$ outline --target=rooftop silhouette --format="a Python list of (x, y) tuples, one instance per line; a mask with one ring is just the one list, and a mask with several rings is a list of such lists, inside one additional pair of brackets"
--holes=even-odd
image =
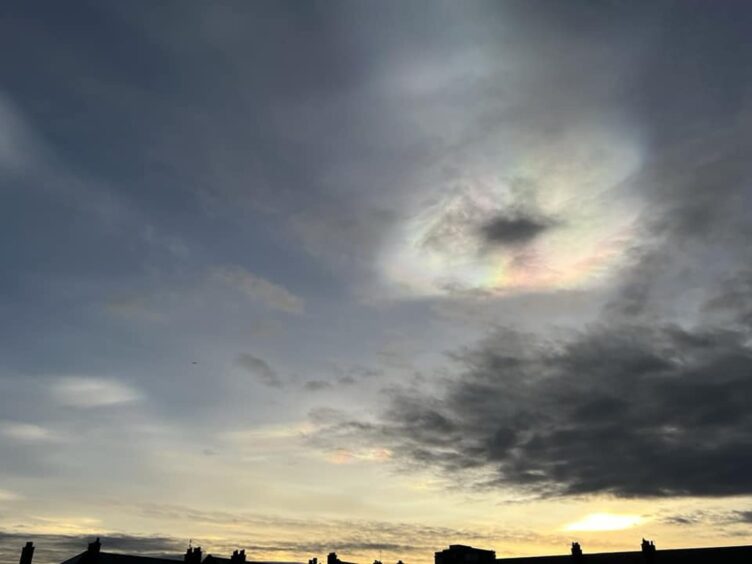
[[(752, 546), (733, 546), (658, 550), (654, 541), (643, 539), (639, 550), (622, 552), (589, 553), (577, 542), (571, 543), (570, 554), (524, 557), (497, 558), (495, 551), (456, 544), (435, 553), (435, 564), (553, 564), (576, 563), (607, 564), (752, 564)], [(180, 557), (169, 558), (102, 552), (102, 541), (98, 538), (89, 544), (87, 550), (66, 560), (60, 564), (174, 564), (181, 561)], [(247, 560), (245, 550), (237, 549), (228, 557), (209, 555), (203, 556), (202, 548), (189, 546), (182, 558), (183, 564), (305, 564), (301, 562), (280, 562)], [(35, 547), (32, 542), (27, 542), (22, 548), (19, 564), (32, 564)], [(327, 564), (355, 564), (341, 560), (334, 551), (327, 555)], [(307, 560), (308, 564), (320, 564), (317, 557)], [(382, 564), (379, 559), (373, 564)], [(400, 559), (396, 564), (405, 564)]]

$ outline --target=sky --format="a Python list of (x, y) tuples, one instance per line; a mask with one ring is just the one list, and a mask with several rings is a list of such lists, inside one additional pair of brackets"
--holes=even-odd
[(642, 536), (668, 547), (752, 544), (752, 66), (752, 9), (748, 2), (587, 0), (352, 2), (82, 2), (2, 2), (0, 15), (0, 558), (15, 561), (25, 540), (36, 541), (38, 564), (61, 562), (101, 535), (105, 550), (181, 555), (190, 541), (217, 555), (244, 547), (250, 558), (301, 561), (336, 550), (346, 561), (427, 563), (451, 542), (495, 549), (498, 556), (564, 554), (575, 539), (588, 551), (637, 550)]

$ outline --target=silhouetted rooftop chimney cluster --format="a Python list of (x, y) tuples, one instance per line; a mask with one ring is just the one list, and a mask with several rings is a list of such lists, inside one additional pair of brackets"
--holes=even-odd
[(93, 564), (97, 561), (102, 545), (98, 536), (95, 541), (88, 544), (87, 550), (83, 557), (83, 561), (87, 564)]
[(99, 554), (101, 550), (102, 545), (99, 537), (97, 537), (95, 541), (91, 543), (88, 544), (88, 548), (87, 551), (89, 554)]
[(656, 549), (655, 545), (653, 541), (649, 541), (643, 538), (642, 540), (641, 547), (642, 552), (647, 562), (653, 562), (655, 557)]
[(184, 556), (184, 560), (185, 564), (201, 564), (202, 556), (202, 552), (201, 547), (189, 547)]
[[(589, 562), (618, 562), (624, 564), (655, 564), (659, 562), (666, 564), (752, 564), (752, 546), (734, 546), (680, 549), (670, 549), (662, 551), (660, 557), (656, 556), (657, 550), (654, 542), (643, 538), (640, 551), (589, 554), (585, 555), (579, 542), (571, 542), (571, 555), (549, 556), (542, 558), (546, 562), (554, 562), (582, 564)], [(435, 564), (504, 564), (508, 561), (517, 564), (539, 562), (539, 557), (517, 557), (496, 559), (495, 551), (480, 549), (464, 545), (450, 545), (447, 549), (435, 553)], [(174, 564), (175, 560), (168, 558), (159, 558), (103, 552), (100, 537), (88, 544), (87, 550), (68, 560), (72, 564)], [(184, 556), (184, 564), (295, 564), (284, 563), (247, 562), (245, 550), (239, 549), (233, 551), (229, 559), (208, 554), (203, 558), (201, 547), (189, 546)], [(29, 541), (22, 548), (19, 564), (32, 564), (35, 548), (33, 542)], [(334, 551), (327, 555), (326, 564), (352, 564), (341, 560)], [(308, 560), (308, 564), (324, 564), (314, 557)], [(383, 564), (381, 560), (374, 560), (372, 564)], [(404, 564), (401, 559), (396, 564)]]
[(572, 557), (575, 562), (581, 562), (583, 558), (583, 554), (582, 549), (579, 542), (573, 542), (571, 546), (571, 553)]

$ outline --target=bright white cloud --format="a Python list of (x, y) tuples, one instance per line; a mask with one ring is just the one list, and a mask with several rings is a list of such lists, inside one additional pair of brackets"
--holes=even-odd
[(590, 531), (590, 532), (623, 530), (634, 527), (641, 523), (643, 519), (638, 515), (601, 513), (593, 513), (576, 522), (569, 524), (563, 528), (566, 531)]
[(51, 390), (54, 397), (59, 403), (70, 406), (85, 408), (122, 404), (137, 400), (141, 397), (138, 391), (119, 381), (111, 379), (80, 377), (64, 377), (53, 383)]
[(53, 434), (47, 429), (38, 425), (26, 423), (6, 421), (8, 422), (0, 422), (0, 435), (13, 440), (24, 442), (42, 442), (55, 439)]

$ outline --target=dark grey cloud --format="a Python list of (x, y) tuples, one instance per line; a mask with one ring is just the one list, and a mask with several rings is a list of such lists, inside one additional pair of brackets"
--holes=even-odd
[(432, 395), (415, 390), (392, 390), (389, 406), (377, 424), (332, 419), (327, 431), (340, 440), (353, 435), (386, 445), (395, 451), (395, 459), (436, 467), (461, 481), (463, 471), (484, 470), (484, 478), (475, 484), (484, 487), (516, 486), (544, 495), (607, 493), (623, 496), (720, 496), (752, 493), (752, 418), (747, 403), (752, 394), (752, 353), (749, 328), (699, 327), (688, 329), (675, 325), (647, 326), (600, 322), (566, 337), (551, 340), (500, 329), (477, 347), (454, 355), (463, 370)]
[(236, 364), (250, 373), (260, 382), (267, 386), (279, 388), (284, 386), (284, 383), (276, 370), (263, 359), (249, 353), (240, 353), (236, 359)]
[(481, 233), (485, 241), (490, 244), (511, 245), (516, 245), (528, 243), (542, 234), (552, 226), (551, 222), (541, 218), (520, 213), (511, 215), (500, 215), (492, 219), (483, 225), (481, 229)]
[(660, 518), (661, 522), (673, 525), (682, 526), (705, 526), (728, 527), (733, 533), (736, 527), (746, 525), (752, 523), (752, 510), (720, 510), (698, 509), (696, 511), (672, 514)]
[(306, 391), (312, 391), (312, 392), (330, 389), (332, 388), (332, 383), (327, 381), (321, 380), (308, 380), (303, 386)]

